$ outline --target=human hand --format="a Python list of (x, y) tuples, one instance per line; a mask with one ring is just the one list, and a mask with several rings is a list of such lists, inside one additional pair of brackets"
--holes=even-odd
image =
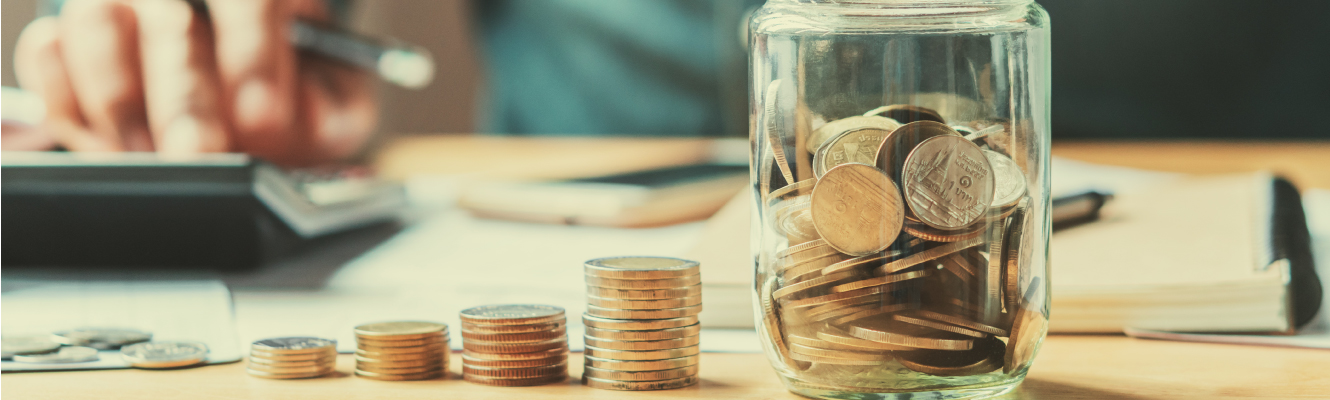
[(279, 164), (300, 165), (344, 158), (356, 152), (368, 138), (377, 118), (369, 74), (330, 60), (299, 54), (287, 39), (288, 26), (293, 19), (326, 20), (328, 15), (322, 0), (207, 0), (207, 16), (181, 0), (69, 0), (59, 16), (39, 18), (24, 29), (15, 50), (15, 71), (23, 87), (42, 96), (47, 109), (43, 129), (57, 141), (73, 151), (154, 151), (174, 155), (208, 152), (245, 152)]

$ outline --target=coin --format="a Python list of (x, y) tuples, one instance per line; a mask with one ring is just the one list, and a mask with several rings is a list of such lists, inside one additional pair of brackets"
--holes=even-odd
[(476, 333), (465, 330), (462, 331), (462, 337), (466, 340), (474, 340), (494, 342), (513, 343), (536, 342), (562, 338), (566, 336), (566, 328), (562, 325), (553, 329), (543, 331), (520, 333), (510, 333), (492, 334)]
[(478, 324), (463, 322), (461, 325), (463, 333), (468, 332), (475, 334), (509, 334), (524, 333), (541, 332), (553, 330), (565, 327), (566, 321), (562, 320), (554, 322), (519, 325), (494, 325)]
[(828, 245), (824, 239), (819, 239), (812, 241), (786, 247), (776, 253), (776, 258), (782, 259), (792, 255), (812, 250), (833, 250)]
[(816, 182), (816, 179), (806, 179), (801, 181), (791, 184), (770, 192), (767, 196), (767, 204), (769, 205), (773, 202), (783, 200), (787, 195), (794, 194), (799, 194), (808, 190), (811, 190)]
[(39, 354), (23, 354), (15, 355), (11, 358), (16, 362), (43, 364), (89, 362), (99, 360), (98, 350), (94, 348), (81, 346), (69, 346), (60, 348), (58, 351)]
[(781, 80), (777, 79), (770, 83), (765, 93), (763, 113), (764, 123), (764, 136), (771, 147), (775, 162), (786, 182), (795, 182), (784, 149), (784, 145), (781, 135), (783, 131), (783, 125), (777, 114), (777, 105)]
[(989, 207), (999, 209), (1016, 205), (1025, 195), (1027, 191), (1026, 179), (1024, 174), (1014, 161), (1004, 155), (991, 150), (982, 150), (991, 166), (994, 179), (993, 197)]
[(875, 351), (907, 351), (918, 350), (914, 347), (896, 345), (857, 338), (838, 330), (826, 329), (816, 333), (818, 339), (837, 345), (842, 345), (868, 352)]
[(653, 289), (664, 289), (681, 288), (690, 286), (700, 284), (700, 275), (692, 275), (687, 277), (664, 279), (651, 279), (633, 280), (602, 278), (588, 276), (583, 279), (588, 286), (616, 289), (630, 289), (634, 290)]
[(582, 318), (584, 326), (594, 328), (618, 330), (654, 330), (676, 328), (697, 324), (698, 320), (697, 316), (691, 316), (671, 319), (649, 320), (625, 320), (605, 318), (584, 314)]
[(892, 130), (872, 128), (860, 128), (844, 132), (823, 144), (814, 155), (813, 165), (815, 176), (821, 179), (827, 171), (837, 166), (849, 163), (855, 163), (869, 165), (875, 164), (876, 151)]
[(654, 381), (622, 381), (612, 380), (583, 376), (583, 384), (593, 388), (611, 390), (634, 391), (666, 390), (675, 389), (691, 386), (697, 383), (700, 379), (696, 376), (690, 376), (682, 378)]
[(881, 315), (894, 313), (906, 310), (914, 309), (918, 308), (918, 304), (912, 303), (895, 304), (885, 305), (877, 308), (863, 311), (857, 313), (834, 319), (831, 324), (838, 325), (843, 325), (852, 322)]
[(584, 264), (584, 271), (587, 276), (618, 279), (656, 279), (679, 278), (700, 274), (700, 264), (695, 261), (664, 257), (609, 257), (590, 260)]
[(904, 225), (903, 230), (910, 235), (932, 242), (956, 242), (975, 238), (981, 236), (985, 231), (986, 225), (983, 219), (978, 220), (971, 226), (952, 231), (945, 231), (934, 228), (920, 222), (909, 221), (907, 217), (907, 221)]
[(779, 258), (778, 268), (783, 269), (789, 268), (831, 256), (839, 256), (841, 253), (828, 245), (826, 245), (825, 239), (817, 239), (813, 241), (804, 243), (820, 243), (824, 245), (822, 246), (784, 256)]
[(584, 347), (584, 354), (590, 356), (607, 359), (624, 360), (657, 360), (677, 358), (698, 355), (700, 351), (700, 347), (695, 345), (686, 347), (670, 349), (638, 351), (605, 349), (589, 346)]
[(471, 358), (487, 360), (504, 361), (519, 361), (528, 360), (547, 359), (553, 357), (564, 356), (565, 358), (569, 350), (565, 347), (561, 347), (540, 351), (525, 353), (488, 353), (469, 350), (464, 350), (462, 354), (464, 358)]
[(407, 353), (390, 353), (370, 352), (358, 349), (355, 354), (360, 357), (374, 359), (384, 361), (394, 361), (417, 360), (439, 358), (445, 351), (441, 348), (437, 351)]
[(923, 140), (909, 155), (904, 166), (902, 178), (906, 203), (914, 215), (927, 225), (942, 230), (954, 230), (966, 227), (977, 221), (992, 205), (994, 181), (992, 167), (979, 147), (961, 137), (944, 135)]
[(567, 362), (568, 357), (566, 353), (561, 353), (555, 356), (544, 358), (525, 360), (491, 360), (472, 357), (464, 354), (463, 359), (464, 364), (479, 367), (506, 368), (520, 368), (537, 367), (554, 365)]
[(82, 328), (73, 330), (54, 332), (52, 339), (57, 343), (74, 346), (83, 346), (106, 350), (113, 350), (125, 345), (149, 341), (152, 337), (151, 333), (133, 329), (111, 328)]
[(433, 364), (415, 367), (396, 367), (386, 368), (378, 365), (366, 363), (357, 363), (355, 369), (359, 371), (388, 375), (407, 375), (422, 374), (430, 372), (438, 371), (443, 369), (443, 362)]
[(460, 316), (464, 323), (491, 325), (522, 325), (547, 323), (565, 320), (565, 312), (562, 307), (531, 304), (508, 304), (506, 305), (489, 305), (470, 308), (461, 311)]
[(330, 373), (335, 369), (330, 366), (328, 368), (312, 372), (298, 373), (274, 373), (250, 368), (246, 368), (247, 373), (252, 376), (270, 379), (303, 379), (320, 377)]
[(976, 340), (973, 348), (965, 351), (951, 351), (925, 350), (900, 354), (898, 361), (911, 370), (937, 376), (962, 376), (975, 375), (990, 372), (1002, 367), (1002, 362), (1005, 349), (1004, 343), (999, 339), (992, 337)]
[(875, 254), (848, 259), (828, 266), (822, 270), (822, 275), (829, 275), (851, 270), (866, 266), (876, 266), (901, 257), (908, 254), (910, 249), (898, 249), (887, 251), (884, 253)]
[(1006, 348), (1003, 369), (1004, 373), (1011, 373), (1027, 366), (1033, 358), (1047, 330), (1047, 320), (1043, 313), (1037, 310), (1021, 306), (1015, 313), (1015, 320), (1011, 329), (1011, 337)]
[(253, 342), (251, 347), (253, 351), (259, 351), (268, 353), (285, 354), (306, 354), (327, 352), (330, 349), (336, 349), (336, 340), (308, 337), (281, 337), (275, 338), (265, 339)]
[(592, 327), (585, 327), (585, 332), (587, 336), (608, 340), (634, 341), (678, 339), (689, 336), (694, 336), (700, 334), (700, 325), (696, 324), (689, 326), (658, 330), (638, 331), (628, 330), (611, 330)]
[(250, 371), (259, 372), (274, 375), (296, 375), (319, 374), (326, 373), (335, 367), (335, 362), (330, 362), (322, 365), (308, 366), (288, 366), (280, 364), (273, 364), (251, 363), (246, 367)]
[(696, 376), (699, 370), (699, 365), (694, 365), (685, 367), (667, 370), (653, 371), (621, 371), (604, 369), (588, 366), (584, 366), (583, 376), (586, 377), (617, 381), (655, 381), (684, 378), (691, 376)]
[(620, 360), (606, 359), (590, 356), (585, 356), (585, 365), (592, 367), (620, 371), (651, 371), (681, 368), (697, 364), (700, 356), (689, 356), (671, 359), (659, 360)]
[(1016, 303), (1020, 300), (1020, 287), (1023, 276), (1029, 276), (1027, 263), (1031, 260), (1035, 246), (1032, 242), (1036, 234), (1034, 230), (1034, 219), (1030, 209), (1030, 202), (1028, 198), (1021, 201), (1009, 221), (1003, 240), (1002, 251), (998, 257), (1003, 260), (1003, 284), (1006, 292), (1004, 302), (1009, 311), (1020, 306)]
[[(883, 362), (893, 360), (892, 356), (888, 354), (850, 351), (819, 348), (804, 345), (796, 343), (791, 343), (791, 351), (795, 354), (820, 358), (825, 358), (846, 360), (873, 361)], [(803, 361), (813, 362), (813, 360), (804, 359)]]
[(850, 336), (866, 340), (894, 345), (926, 349), (949, 350), (968, 350), (972, 348), (974, 341), (970, 338), (952, 333), (894, 321), (878, 321), (878, 322), (866, 325), (851, 325), (848, 332)]
[(335, 363), (336, 357), (332, 356), (319, 359), (303, 361), (282, 361), (267, 359), (266, 358), (250, 356), (245, 359), (252, 364), (264, 364), (276, 366), (291, 367), (302, 367), (325, 366)]
[(897, 104), (882, 107), (869, 111), (864, 115), (874, 115), (889, 118), (900, 123), (905, 124), (917, 121), (934, 121), (940, 123), (946, 123), (941, 114), (931, 109), (912, 105)]
[(987, 325), (972, 321), (965, 318), (943, 314), (927, 310), (917, 310), (918, 315), (927, 318), (980, 331), (998, 336), (1008, 337), (1008, 332), (1000, 328)]
[(416, 347), (430, 345), (438, 345), (448, 342), (444, 336), (435, 336), (418, 339), (396, 340), (374, 340), (357, 337), (356, 341), (358, 345), (362, 345), (376, 347)]
[(960, 252), (949, 254), (938, 259), (944, 270), (949, 272), (963, 281), (967, 283), (972, 282), (980, 276), (978, 269), (981, 265), (987, 265), (986, 260), (975, 260), (967, 255), (973, 250), (977, 248), (971, 248)]
[(463, 340), (463, 345), (464, 349), (476, 352), (491, 353), (528, 353), (545, 351), (553, 349), (566, 348), (567, 342), (566, 338), (561, 337), (556, 339), (538, 342), (516, 343), (492, 342), (488, 341), (468, 340)]
[(870, 278), (851, 282), (835, 286), (831, 288), (832, 293), (841, 292), (846, 292), (870, 287), (883, 286), (889, 286), (903, 282), (922, 278), (929, 275), (931, 271), (925, 270), (914, 271), (891, 274), (886, 276)]
[(606, 318), (617, 319), (668, 319), (685, 317), (698, 315), (702, 309), (702, 305), (699, 305), (677, 308), (653, 310), (627, 310), (604, 308), (591, 305), (587, 305), (586, 309), (586, 313), (590, 315)]
[(194, 365), (206, 361), (209, 350), (205, 344), (197, 342), (187, 342), (166, 341), (141, 343), (121, 347), (122, 358), (133, 367), (149, 369), (172, 368)]
[(819, 237), (817, 233), (811, 210), (811, 197), (803, 196), (795, 199), (800, 201), (777, 208), (775, 215), (775, 225), (777, 232), (786, 235), (792, 243), (800, 243), (815, 240)]
[(845, 164), (833, 168), (824, 175), (813, 190), (811, 208), (814, 225), (818, 234), (826, 240), (830, 246), (844, 253), (857, 256), (864, 256), (884, 250), (895, 241), (900, 232), (904, 216), (900, 193), (890, 177), (874, 167), (861, 164)]
[(793, 345), (799, 345), (819, 349), (838, 350), (882, 354), (886, 354), (890, 350), (875, 349), (865, 348), (830, 342), (825, 340), (815, 338), (796, 335), (791, 334), (786, 339)]
[(781, 265), (777, 266), (780, 270), (783, 279), (788, 283), (798, 282), (825, 274), (825, 268), (844, 261), (848, 256), (835, 252), (824, 257), (810, 260), (803, 263), (789, 266)]
[(956, 242), (947, 243), (939, 246), (926, 249), (921, 251), (884, 264), (875, 270), (881, 274), (890, 274), (898, 272), (920, 264), (929, 261), (978, 245), (982, 242), (982, 238), (977, 237)]
[[(805, 144), (806, 150), (811, 154), (817, 154), (821, 148), (831, 140), (850, 131), (869, 128), (881, 130), (889, 133), (898, 128), (901, 124), (895, 120), (880, 116), (866, 115), (848, 117), (833, 121), (814, 130)], [(876, 148), (868, 150), (872, 153)]]
[(605, 298), (613, 298), (629, 300), (654, 300), (693, 296), (701, 294), (701, 285), (692, 285), (684, 287), (663, 289), (648, 289), (642, 290), (605, 288), (590, 286), (587, 287), (587, 295)]
[(977, 338), (983, 338), (987, 336), (986, 333), (954, 325), (933, 321), (925, 318), (903, 314), (893, 314), (891, 317), (896, 320), (902, 322), (934, 329), (956, 333)]
[(819, 296), (789, 301), (782, 304), (785, 308), (796, 308), (809, 307), (839, 301), (870, 296), (878, 296), (886, 291), (884, 287), (872, 287), (863, 289), (845, 292), (835, 293)]
[(357, 346), (358, 351), (366, 354), (381, 355), (408, 354), (440, 352), (446, 349), (443, 343), (428, 344), (420, 346), (402, 347), (380, 347), (358, 343)]
[(788, 298), (793, 299), (797, 295), (802, 294), (804, 298), (811, 292), (817, 289), (861, 277), (856, 271), (848, 271), (839, 273), (820, 276), (801, 282), (790, 285), (784, 286), (772, 293), (772, 297), (778, 300), (786, 299)]
[(254, 357), (283, 362), (294, 361), (308, 361), (324, 359), (337, 356), (334, 348), (329, 348), (319, 352), (299, 354), (287, 354), (273, 353), (255, 350), (251, 350), (250, 356)]
[(905, 184), (902, 171), (909, 154), (924, 140), (940, 136), (954, 136), (960, 138), (959, 133), (944, 124), (933, 121), (917, 121), (903, 125), (892, 133), (878, 150), (876, 157), (876, 166), (901, 185)]
[[(417, 360), (409, 360), (387, 361), (364, 357), (358, 355), (354, 358), (358, 366), (371, 366), (374, 368), (406, 368), (445, 365), (448, 364), (447, 356), (440, 353), (439, 357), (419, 359)], [(255, 360), (251, 358), (251, 363)]]
[(700, 294), (695, 296), (672, 299), (650, 300), (624, 300), (612, 298), (606, 298), (591, 296), (587, 296), (587, 304), (603, 308), (608, 308), (634, 310), (655, 310), (671, 308), (677, 308), (700, 305), (702, 301)]
[(629, 341), (607, 340), (584, 335), (585, 345), (588, 346), (612, 350), (622, 350), (641, 351), (675, 349), (698, 345), (699, 341), (699, 336), (693, 336), (676, 339), (657, 340), (645, 341)]
[(447, 324), (419, 321), (393, 321), (359, 325), (354, 328), (355, 334), (360, 337), (369, 338), (390, 337), (395, 340), (416, 339), (431, 338), (447, 333)]
[(60, 348), (61, 344), (52, 341), (49, 335), (31, 335), (27, 336), (11, 336), (0, 338), (0, 346), (3, 350), (3, 359), (9, 359), (16, 355), (49, 353), (55, 351)]
[(866, 305), (841, 306), (828, 309), (831, 311), (817, 310), (817, 309), (828, 305), (824, 305), (810, 308), (805, 312), (804, 317), (814, 322), (819, 322), (857, 313), (878, 308), (877, 304), (879, 300), (870, 298)]
[[(784, 326), (777, 304), (770, 295), (775, 289), (776, 285), (775, 280), (768, 280), (763, 285), (762, 290), (758, 295), (759, 301), (763, 314), (761, 319), (764, 324), (763, 329), (759, 329), (759, 334), (766, 337), (778, 353), (778, 358), (785, 366), (797, 371), (807, 370), (812, 365), (791, 359), (788, 344), (784, 338)], [(591, 342), (586, 344), (591, 347)]]
[(413, 374), (406, 374), (402, 375), (394, 374), (387, 374), (364, 371), (358, 369), (353, 372), (358, 376), (369, 379), (388, 381), (410, 381), (435, 379), (446, 375), (447, 371), (441, 369), (432, 371)]
[(799, 353), (792, 353), (791, 358), (795, 360), (813, 363), (840, 365), (845, 365), (868, 366), (880, 365), (890, 361), (890, 357), (885, 360), (858, 360), (816, 356)]
[(537, 378), (557, 375), (562, 376), (567, 376), (567, 364), (565, 362), (557, 364), (537, 367), (511, 368), (500, 368), (477, 366), (463, 362), (463, 374), (487, 377), (518, 379), (529, 378)]
[(535, 386), (562, 382), (567, 379), (567, 374), (541, 377), (516, 379), (510, 378), (498, 378), (464, 374), (463, 379), (468, 382), (492, 386), (514, 387)]

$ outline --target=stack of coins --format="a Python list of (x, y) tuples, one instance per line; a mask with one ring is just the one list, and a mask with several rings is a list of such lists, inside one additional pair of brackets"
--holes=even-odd
[[(912, 105), (890, 105), (821, 125), (812, 132), (766, 129), (764, 141), (773, 144), (774, 157), (764, 157), (759, 176), (765, 225), (785, 240), (764, 252), (758, 278), (766, 339), (778, 349), (779, 367), (803, 371), (822, 363), (852, 375), (858, 365), (866, 375), (906, 369), (934, 376), (967, 376), (999, 371), (1010, 373), (1025, 367), (1047, 323), (1039, 308), (1038, 279), (1029, 271), (1036, 223), (1025, 173), (1011, 136), (1011, 121), (979, 120), (950, 125), (938, 111)], [(781, 133), (799, 136), (798, 140), (782, 140)], [(803, 143), (802, 148), (786, 149), (786, 143)]]
[(466, 381), (493, 386), (533, 386), (566, 381), (568, 349), (565, 311), (561, 307), (525, 304), (521, 305), (493, 305), (470, 308), (461, 312), (463, 347), (463, 376)]
[(336, 340), (308, 337), (282, 337), (256, 341), (252, 343), (247, 372), (253, 376), (272, 379), (293, 379), (312, 378), (325, 375), (333, 371), (336, 363)]
[(588, 304), (583, 320), (585, 327), (585, 355), (583, 383), (594, 388), (617, 390), (663, 390), (689, 386), (698, 382), (699, 340), (700, 327), (697, 316), (701, 310), (700, 270), (698, 262), (664, 257), (614, 257), (589, 260), (584, 265)]
[(440, 323), (413, 321), (398, 321), (365, 324), (355, 327), (357, 346), (355, 375), (365, 378), (389, 381), (406, 381), (432, 379), (447, 375), (449, 360), (449, 334), (447, 325)]

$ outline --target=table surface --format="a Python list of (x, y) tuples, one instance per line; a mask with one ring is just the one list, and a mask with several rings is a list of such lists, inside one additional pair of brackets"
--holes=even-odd
[[(460, 355), (453, 354), (453, 373), (446, 379), (418, 382), (382, 382), (351, 377), (352, 358), (343, 354), (339, 360), (336, 374), (311, 380), (275, 381), (247, 376), (241, 363), (168, 371), (123, 370), (31, 373), (6, 373), (0, 379), (4, 392), (13, 399), (152, 398), (289, 399), (372, 398), (417, 399), (457, 398), (476, 399), (521, 397), (542, 399), (634, 397), (671, 398), (740, 398), (744, 399), (801, 398), (786, 391), (762, 354), (702, 354), (700, 385), (683, 389), (655, 392), (615, 392), (580, 387), (581, 356), (570, 357), (570, 378), (566, 383), (524, 388), (501, 388), (476, 385), (460, 380)], [(1210, 399), (1217, 398), (1330, 399), (1330, 351), (1144, 340), (1117, 335), (1053, 335), (1046, 340), (1024, 384), (1005, 398), (1022, 399)], [(1255, 169), (1272, 169), (1287, 176), (1301, 187), (1330, 188), (1330, 143), (1152, 142), (1056, 143), (1053, 154), (1092, 162), (1193, 173), (1236, 172)], [(617, 161), (564, 162), (563, 169), (584, 171), (604, 167), (603, 163), (641, 167), (705, 157), (708, 143), (696, 140), (599, 141), (543, 139), (539, 140), (439, 137), (406, 139), (386, 148), (377, 165), (387, 173), (402, 176), (420, 172), (455, 172), (461, 170), (484, 170), (503, 155), (615, 150)], [(492, 168), (499, 175), (513, 175), (519, 168)]]

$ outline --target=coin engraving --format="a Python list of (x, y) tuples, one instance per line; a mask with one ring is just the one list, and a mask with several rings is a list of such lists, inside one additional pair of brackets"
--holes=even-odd
[(900, 233), (904, 218), (902, 201), (896, 185), (886, 174), (869, 165), (857, 164), (845, 164), (829, 170), (813, 190), (811, 211), (813, 223), (819, 235), (826, 239), (829, 245), (846, 254), (864, 256), (884, 250), (892, 244)]
[(940, 136), (924, 140), (908, 157), (904, 168), (905, 196), (911, 210), (922, 222), (937, 229), (952, 230), (969, 226), (984, 214), (992, 203), (993, 189), (993, 179), (992, 168), (981, 149), (968, 141), (956, 136)]

